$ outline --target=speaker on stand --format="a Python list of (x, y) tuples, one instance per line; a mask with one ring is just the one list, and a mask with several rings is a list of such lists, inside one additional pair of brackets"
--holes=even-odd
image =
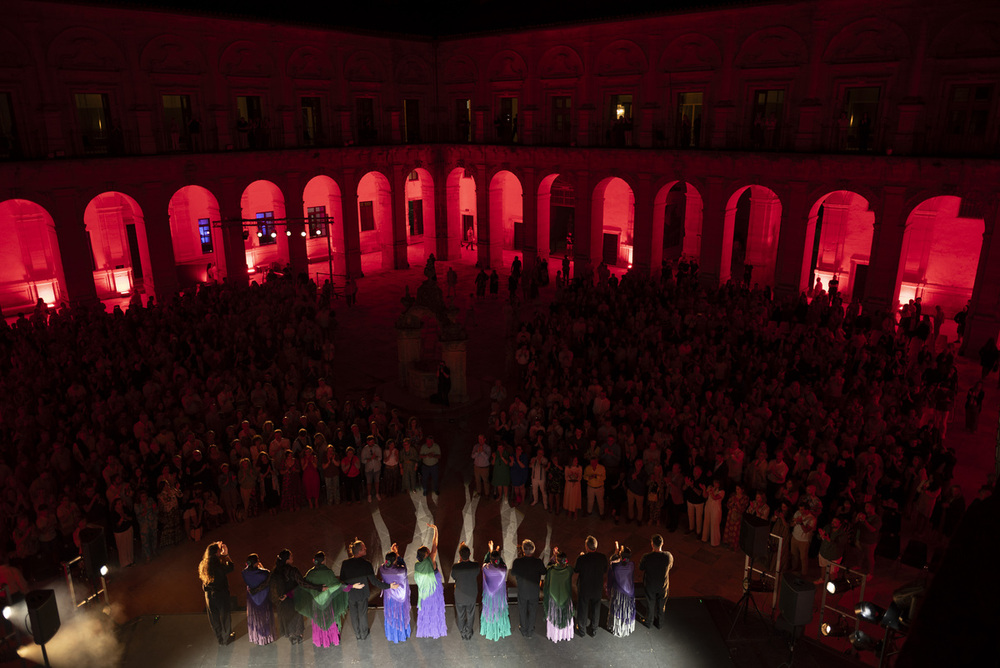
[(741, 524), (740, 545), (746, 556), (745, 561), (743, 585), (743, 594), (738, 602), (732, 625), (726, 640), (731, 639), (741, 615), (745, 624), (751, 606), (764, 627), (768, 627), (753, 596), (753, 591), (763, 591), (762, 582), (753, 582), (753, 562), (758, 559), (766, 559), (768, 555), (768, 542), (770, 534), (770, 526), (768, 522), (748, 513), (744, 513)]
[(782, 574), (779, 592), (779, 616), (784, 623), (791, 627), (791, 637), (789, 643), (789, 658), (778, 668), (791, 668), (794, 660), (794, 650), (801, 631), (812, 619), (816, 585), (794, 573), (786, 572)]
[(40, 645), (45, 666), (50, 666), (45, 646), (55, 635), (59, 629), (61, 624), (54, 590), (32, 590), (24, 596), (28, 612), (29, 628), (36, 644)]

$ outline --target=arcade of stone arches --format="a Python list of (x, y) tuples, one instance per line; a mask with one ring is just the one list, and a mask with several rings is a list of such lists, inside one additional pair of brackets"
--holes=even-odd
[[(417, 166), (402, 179), (402, 199), (382, 171), (368, 171), (357, 182), (356, 193), (345, 193), (336, 179), (321, 174), (309, 179), (298, 200), (269, 180), (257, 180), (244, 187), (238, 208), (231, 202), (220, 203), (210, 187), (186, 184), (169, 198), (167, 215), (178, 288), (224, 277), (235, 264), (223, 257), (224, 236), (236, 235), (249, 275), (289, 263), (302, 254), (310, 275), (322, 283), (332, 265), (335, 282), (347, 275), (423, 264), (430, 252), (444, 260), (502, 268), (510, 262), (503, 254), (527, 253), (628, 269), (641, 254), (649, 268), (683, 257), (700, 261), (706, 251), (701, 244), (705, 207), (723, 207), (722, 229), (707, 237), (721, 240), (718, 280), (751, 276), (752, 283), (775, 286), (782, 229), (790, 225), (804, 226), (799, 291), (808, 291), (818, 278), (824, 286), (835, 276), (845, 297), (864, 297), (877, 217), (869, 200), (857, 192), (836, 189), (813, 201), (806, 221), (785, 221), (779, 196), (764, 185), (748, 184), (732, 190), (724, 201), (706, 203), (694, 182), (667, 181), (658, 187), (652, 201), (651, 230), (636, 229), (636, 191), (625, 178), (609, 176), (598, 181), (590, 192), (582, 192), (572, 174), (549, 173), (537, 182), (533, 224), (525, 225), (525, 188), (515, 172), (500, 169), (484, 179), (465, 167), (452, 168), (438, 185), (429, 170)], [(51, 305), (68, 299), (61, 253), (89, 253), (96, 296), (103, 299), (132, 293), (150, 273), (151, 257), (141, 193), (107, 191), (92, 198), (81, 212), (89, 249), (60, 245), (52, 216), (41, 204), (21, 198), (0, 202), (0, 223), (9, 235), (0, 252), (0, 304), (6, 314), (29, 309), (40, 299)], [(961, 309), (971, 297), (983, 242), (984, 220), (965, 213), (959, 196), (930, 196), (908, 210), (896, 275), (895, 296), (900, 303), (921, 296), (925, 304), (940, 304), (949, 315)], [(219, 211), (230, 214), (239, 228), (234, 234)], [(345, 221), (345, 206), (355, 206), (355, 212)]]

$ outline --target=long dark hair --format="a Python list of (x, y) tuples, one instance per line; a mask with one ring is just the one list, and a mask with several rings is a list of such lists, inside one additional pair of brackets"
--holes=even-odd
[(274, 570), (277, 570), (282, 567), (286, 565), (288, 560), (291, 558), (292, 554), (287, 548), (280, 551), (277, 557), (275, 565)]
[(221, 542), (217, 541), (208, 545), (205, 551), (202, 559), (198, 567), (198, 574), (203, 586), (209, 585), (212, 580), (209, 570), (212, 563), (219, 561), (219, 555), (221, 547)]

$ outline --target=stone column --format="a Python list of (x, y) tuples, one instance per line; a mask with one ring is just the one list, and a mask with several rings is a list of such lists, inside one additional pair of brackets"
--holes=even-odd
[(165, 304), (177, 294), (179, 285), (169, 220), (169, 201), (172, 194), (166, 186), (159, 182), (149, 182), (142, 185), (146, 207), (143, 213), (144, 224), (136, 226), (137, 238), (143, 270), (144, 292), (155, 295), (158, 303)]
[(533, 168), (528, 167), (523, 170), (522, 196), (523, 245), (521, 250), (523, 266), (523, 271), (526, 276), (531, 276), (538, 258), (537, 202), (535, 173)]
[(92, 268), (90, 245), (84, 221), (84, 214), (86, 203), (80, 193), (74, 189), (59, 189), (53, 191), (49, 213), (53, 219), (64, 279), (65, 297), (72, 306), (98, 303)]
[(476, 245), (477, 259), (482, 267), (502, 270), (502, 233), (499, 239), (494, 239), (491, 228), (489, 210), (488, 185), (485, 165), (481, 164), (475, 167), (476, 187)]
[(710, 288), (715, 288), (729, 280), (733, 237), (733, 225), (732, 216), (728, 215), (725, 184), (721, 178), (709, 177), (706, 181), (707, 186), (703, 195), (702, 243), (699, 264), (699, 276), (702, 284)]
[(390, 175), (390, 191), (392, 238), (392, 269), (409, 269), (408, 254), (407, 219), (406, 210), (405, 190), (406, 174), (400, 165), (392, 165)]
[(776, 298), (798, 295), (808, 280), (812, 256), (812, 251), (815, 234), (815, 225), (809, 226), (809, 205), (807, 201), (807, 183), (798, 181), (790, 184), (786, 195), (782, 201), (782, 217), (779, 235), (774, 281), (774, 293)]
[(360, 237), (358, 214), (358, 178), (355, 169), (345, 169), (343, 173), (342, 207), (343, 213), (343, 221), (341, 221), (343, 236), (343, 244), (334, 255), (337, 260), (339, 255), (343, 254), (343, 263), (338, 265), (346, 267), (346, 274), (354, 278), (359, 278), (363, 276), (361, 264)]
[(641, 274), (648, 276), (653, 271), (659, 271), (662, 256), (662, 225), (660, 226), (659, 243), (655, 242), (654, 238), (653, 219), (654, 194), (652, 192), (651, 178), (649, 174), (639, 174), (637, 188), (634, 194), (634, 207), (632, 267)]
[(410, 389), (409, 368), (420, 361), (421, 349), (421, 330), (419, 318), (414, 325), (405, 314), (396, 322), (398, 361), (398, 385), (404, 389)]
[[(588, 279), (594, 267), (592, 260), (595, 254), (594, 242), (601, 239), (601, 231), (597, 230), (595, 235), (592, 225), (593, 190), (590, 185), (588, 172), (578, 172), (572, 177), (575, 201), (574, 214), (574, 226), (573, 241), (574, 239), (572, 278), (579, 278)], [(595, 251), (600, 253), (600, 245)]]
[(579, 107), (577, 114), (576, 146), (581, 147), (591, 146), (590, 133), (591, 120), (594, 112), (594, 106), (590, 104), (584, 104)]
[(469, 396), (467, 384), (467, 338), (452, 340), (441, 340), (442, 352), (442, 360), (450, 368), (451, 386), (448, 401), (452, 404), (463, 404), (469, 402)]
[(995, 339), (1000, 331), (1000, 234), (996, 234), (996, 226), (1000, 213), (1000, 198), (994, 197), (982, 204), (981, 209), (984, 215), (985, 228), (976, 279), (973, 290), (969, 314), (966, 324), (965, 335), (962, 346), (963, 355), (975, 356), (987, 339)]
[(880, 201), (872, 204), (875, 213), (873, 241), (863, 306), (867, 310), (881, 309), (886, 311), (894, 308), (898, 297), (898, 285), (902, 264), (901, 259), (906, 220), (905, 203), (906, 192), (903, 186), (884, 186)]

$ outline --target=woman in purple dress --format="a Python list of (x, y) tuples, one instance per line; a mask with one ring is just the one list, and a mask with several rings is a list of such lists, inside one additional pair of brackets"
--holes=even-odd
[(489, 552), (486, 557), (482, 571), (483, 584), (482, 607), (480, 628), (483, 636), (494, 641), (511, 636), (511, 630), (506, 585), (507, 569), (499, 550), (494, 549), (494, 542), (489, 541)]
[(398, 552), (395, 542), (385, 557), (385, 561), (380, 568), (380, 578), (389, 584), (398, 583), (400, 587), (382, 590), (384, 605), (384, 621), (386, 638), (391, 642), (396, 643), (403, 642), (411, 636), (411, 610), (410, 591), (405, 562)]
[(247, 588), (247, 615), (248, 637), (251, 643), (259, 645), (267, 645), (274, 641), (274, 623), (269, 584), (270, 571), (261, 567), (258, 555), (254, 553), (247, 557), (246, 566), (242, 573), (243, 579)]
[(438, 544), (438, 529), (435, 525), (427, 524), (433, 531), (432, 547), (421, 546), (417, 553), (417, 562), (414, 569), (414, 578), (418, 588), (418, 609), (416, 638), (439, 638), (447, 635), (447, 630), (441, 573), (435, 564)]
[(608, 578), (609, 606), (609, 628), (616, 637), (626, 637), (634, 631), (636, 614), (634, 583), (634, 563), (630, 561), (631, 553), (629, 547), (619, 547), (616, 540), (616, 551), (612, 554)]

